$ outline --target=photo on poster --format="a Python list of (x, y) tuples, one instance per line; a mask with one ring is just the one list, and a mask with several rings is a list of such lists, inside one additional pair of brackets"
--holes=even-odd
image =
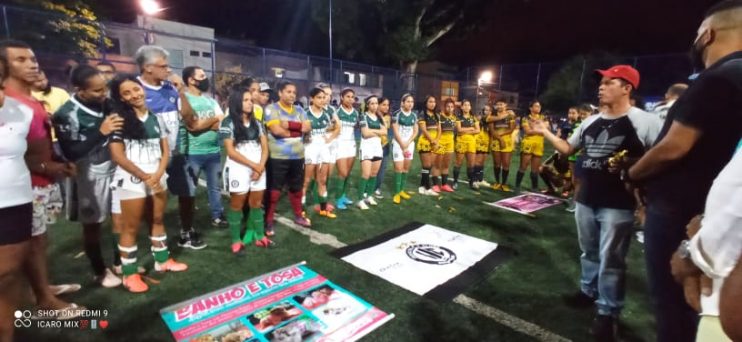
[(254, 337), (253, 333), (250, 331), (248, 327), (242, 324), (240, 320), (236, 320), (217, 327), (195, 337), (189, 340), (191, 342), (229, 342), (258, 341), (252, 337)]
[(485, 204), (510, 211), (525, 215), (531, 215), (535, 212), (549, 207), (564, 203), (564, 200), (559, 198), (537, 193), (525, 193), (520, 195), (494, 202), (489, 203), (485, 202)]
[(322, 286), (309, 290), (292, 298), (303, 307), (308, 310), (310, 310), (315, 317), (327, 325), (327, 331), (332, 331), (347, 323), (350, 318), (358, 316), (366, 312), (367, 307), (348, 294), (327, 284), (322, 285)]
[(256, 329), (262, 333), (281, 324), (282, 323), (290, 320), (303, 314), (303, 311), (287, 301), (283, 301), (260, 310), (247, 317), (249, 321)]
[(319, 340), (319, 338), (323, 336), (323, 325), (308, 315), (304, 315), (264, 335), (266, 339), (271, 342), (310, 342)]

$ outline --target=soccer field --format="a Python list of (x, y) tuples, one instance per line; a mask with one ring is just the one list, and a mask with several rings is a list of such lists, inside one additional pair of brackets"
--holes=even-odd
[[(209, 246), (201, 251), (181, 250), (175, 243), (178, 234), (177, 201), (171, 197), (166, 220), (172, 255), (191, 266), (185, 273), (160, 275), (151, 271), (153, 262), (144, 228), (139, 237), (139, 260), (150, 272), (149, 276), (161, 281), (144, 294), (131, 294), (123, 288), (107, 289), (94, 285), (88, 260), (82, 252), (81, 229), (78, 224), (62, 221), (50, 228), (49, 266), (52, 283), (82, 283), (83, 290), (63, 298), (93, 309), (107, 310), (109, 325), (105, 330), (18, 328), (16, 337), (20, 341), (172, 341), (170, 333), (157, 312), (162, 308), (297, 262), (306, 261), (309, 267), (386, 312), (396, 314), (395, 318), (366, 337), (367, 341), (530, 341), (535, 339), (453, 302), (435, 302), (398, 287), (329, 255), (333, 247), (312, 243), (308, 237), (280, 224), (276, 225), (276, 249), (248, 248), (246, 256), (238, 257), (231, 255), (228, 229), (213, 228), (210, 224), (205, 193), (200, 189), (197, 200), (196, 228), (200, 230)], [(314, 230), (332, 235), (345, 244), (357, 243), (413, 221), (424, 222), (497, 243), (515, 250), (517, 254), (478, 284), (469, 288), (464, 294), (480, 302), (531, 323), (574, 342), (591, 340), (588, 330), (594, 314), (593, 310), (577, 310), (564, 306), (560, 296), (577, 290), (579, 273), (579, 253), (573, 216), (561, 205), (541, 211), (533, 218), (483, 205), (482, 201), (494, 201), (510, 195), (485, 189), (475, 192), (463, 184), (457, 192), (436, 198), (416, 194), (419, 181), (419, 160), (415, 160), (406, 189), (415, 195), (410, 200), (394, 206), (389, 193), (394, 178), (390, 164), (379, 206), (363, 212), (356, 208), (338, 212), (338, 218), (333, 220), (311, 215)], [(622, 318), (624, 339), (632, 341), (654, 341), (653, 324), (646, 287), (642, 245), (634, 240), (629, 254), (626, 305)], [(284, 195), (276, 214), (290, 218), (288, 202)], [(104, 234), (104, 255), (109, 263), (111, 259), (110, 233)], [(360, 168), (355, 164), (351, 187), (355, 186)], [(491, 158), (485, 171), (486, 179), (492, 181)], [(514, 183), (517, 160), (515, 156), (510, 183)], [(349, 193), (357, 199), (354, 188)], [(110, 231), (108, 223), (103, 230)]]

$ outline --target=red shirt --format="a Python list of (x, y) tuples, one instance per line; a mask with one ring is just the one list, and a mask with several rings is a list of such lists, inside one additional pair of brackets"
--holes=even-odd
[[(51, 139), (50, 132), (51, 125), (49, 121), (49, 116), (41, 102), (33, 98), (30, 94), (26, 95), (9, 87), (5, 87), (5, 94), (27, 106), (33, 110), (33, 118), (31, 122), (29, 132), (27, 136), (27, 141), (30, 142), (45, 139)], [(44, 187), (54, 183), (55, 182), (54, 178), (33, 172), (31, 172), (32, 187)]]

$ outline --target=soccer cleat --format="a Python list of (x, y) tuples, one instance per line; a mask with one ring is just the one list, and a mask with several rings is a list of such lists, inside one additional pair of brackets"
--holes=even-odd
[(357, 204), (358, 208), (362, 210), (369, 210), (369, 208), (365, 202), (366, 201), (361, 200), (357, 202)]
[(94, 276), (94, 281), (103, 287), (108, 288), (113, 288), (118, 286), (122, 284), (122, 280), (113, 273), (110, 269), (106, 268), (103, 274), (98, 276)]
[(184, 248), (188, 248), (196, 250), (199, 250), (207, 247), (207, 244), (201, 239), (200, 234), (193, 230), (191, 230), (186, 237), (181, 236), (178, 242), (178, 246)]
[(454, 192), (454, 190), (450, 185), (446, 184), (441, 187), (441, 190), (444, 192)]
[(492, 189), (495, 191), (501, 190), (502, 186), (502, 184), (496, 183), (492, 185)]
[(393, 196), (393, 203), (398, 204), (402, 203), (401, 202), (401, 196), (398, 194)]
[(418, 193), (422, 195), (426, 195), (427, 189), (426, 191), (425, 187), (422, 186), (418, 188)]
[(233, 254), (236, 255), (243, 255), (244, 253), (244, 244), (241, 242), (235, 242), (231, 244), (231, 249)]
[(478, 190), (480, 187), (479, 183), (477, 182), (473, 182), (470, 187), (471, 189)]
[(319, 215), (325, 217), (332, 219), (336, 218), (337, 217), (334, 213), (327, 211), (321, 211), (320, 210)]
[(139, 274), (133, 274), (135, 275), (125, 276), (123, 280), (123, 284), (130, 292), (135, 293), (140, 293), (148, 291), (148, 285), (144, 282)]
[(407, 193), (405, 191), (401, 191), (398, 195), (403, 199), (408, 200), (412, 197)]
[(294, 222), (295, 223), (303, 227), (309, 228), (311, 227), (311, 223), (310, 220), (304, 217), (298, 216), (300, 217), (295, 217)]
[[(330, 203), (327, 203), (326, 209), (330, 212), (334, 211), (335, 207)], [(315, 204), (313, 208), (314, 212), (318, 213), (321, 211), (321, 207), (319, 204)]]
[(437, 193), (441, 192), (441, 187), (437, 185), (435, 185), (430, 189), (433, 191)]
[(160, 272), (179, 272), (187, 270), (188, 266), (184, 263), (178, 262), (171, 258), (170, 258), (164, 263), (155, 262), (155, 268), (154, 266), (155, 271)]
[(479, 185), (485, 187), (489, 187), (493, 185), (489, 183), (485, 180), (483, 180), (479, 182)]
[(384, 197), (380, 190), (376, 190), (374, 193), (374, 196), (379, 199), (383, 199)]
[(366, 201), (367, 204), (373, 206), (377, 206), (378, 204), (372, 196), (368, 196), (370, 197), (367, 197), (365, 201)]
[(354, 202), (347, 197), (348, 196), (343, 196), (342, 199), (343, 200), (345, 205), (353, 205)]
[(454, 190), (458, 189), (458, 182), (454, 182), (452, 186), (453, 191)]
[(513, 192), (513, 190), (506, 184), (502, 184), (501, 186), (501, 190), (504, 192)]
[(426, 191), (425, 195), (430, 196), (437, 196), (435, 197), (439, 196), (439, 193), (435, 191), (434, 192), (432, 188), (427, 190)]
[(336, 208), (342, 210), (346, 210), (347, 208), (347, 206), (344, 201), (343, 202), (342, 198), (341, 198), (336, 201)]
[(255, 246), (263, 248), (272, 248), (276, 246), (275, 242), (271, 240), (266, 237), (263, 237), (262, 239), (255, 241)]

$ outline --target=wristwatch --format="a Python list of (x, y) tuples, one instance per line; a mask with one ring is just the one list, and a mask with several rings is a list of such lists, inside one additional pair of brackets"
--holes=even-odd
[(690, 257), (690, 244), (689, 240), (682, 240), (677, 250), (677, 254), (683, 259), (689, 259)]

